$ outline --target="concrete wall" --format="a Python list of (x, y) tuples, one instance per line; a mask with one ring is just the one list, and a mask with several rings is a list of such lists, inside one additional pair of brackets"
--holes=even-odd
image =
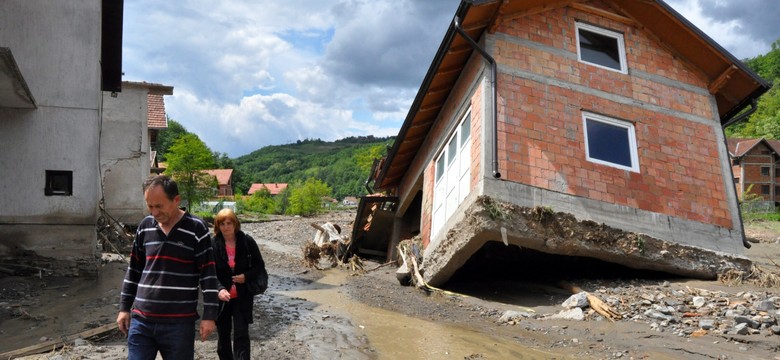
[[(0, 108), (0, 168), (3, 174), (0, 179), (0, 256), (4, 257), (30, 253), (80, 263), (77, 272), (96, 272), (96, 236), (94, 226), (99, 195), (98, 142), (100, 95), (100, 56), (101, 4), (99, 0), (62, 1), (28, 0), (0, 0), (0, 45), (10, 49), (38, 107), (27, 110)], [(65, 170), (73, 172), (73, 196), (44, 196), (45, 170)]]
[(121, 93), (117, 93), (115, 98), (109, 93), (103, 93), (103, 119), (101, 135), (101, 149), (100, 160), (104, 199), (106, 211), (119, 222), (135, 226), (145, 215), (146, 209), (142, 194), (142, 182), (150, 175), (149, 148), (149, 141), (147, 133), (147, 96), (149, 89), (143, 86), (125, 82)]

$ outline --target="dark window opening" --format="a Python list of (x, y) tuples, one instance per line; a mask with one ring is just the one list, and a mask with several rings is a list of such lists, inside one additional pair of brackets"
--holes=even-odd
[(769, 176), (769, 167), (761, 167), (761, 175), (764, 176)]
[(577, 29), (579, 52), (579, 56), (581, 61), (623, 72), (625, 72), (625, 61), (622, 54), (622, 35), (611, 31), (583, 24), (578, 24)]
[(46, 196), (72, 196), (72, 183), (73, 178), (72, 171), (64, 171), (46, 170), (45, 193)]
[(770, 186), (768, 185), (762, 185), (761, 188), (761, 194), (764, 195), (769, 195), (770, 193)]

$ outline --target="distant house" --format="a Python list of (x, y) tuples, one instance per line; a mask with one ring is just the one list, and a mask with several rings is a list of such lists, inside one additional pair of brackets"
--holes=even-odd
[(103, 92), (103, 101), (100, 158), (104, 208), (112, 217), (128, 225), (135, 225), (147, 214), (146, 205), (140, 191), (143, 181), (152, 174), (158, 173), (159, 168), (156, 157), (156, 141), (158, 131), (167, 127), (163, 96), (173, 94), (173, 87), (154, 83), (122, 81), (123, 90), (121, 93)]
[(740, 200), (747, 192), (761, 197), (772, 205), (780, 200), (780, 140), (768, 139), (751, 139), (729, 138), (728, 146), (732, 161), (732, 171), (734, 175), (734, 181)]
[(324, 208), (330, 208), (338, 204), (339, 203), (338, 200), (335, 199), (331, 197), (325, 196), (324, 195), (321, 199), (322, 201), (321, 206)]
[(358, 198), (353, 196), (346, 196), (348, 197), (344, 197), (342, 201), (342, 205), (350, 207), (357, 206), (358, 202)]
[[(99, 264), (96, 229), (102, 185), (100, 169), (102, 149), (113, 144), (103, 142), (100, 133), (103, 121), (101, 100), (103, 92), (121, 94), (123, 2), (106, 0), (54, 1), (2, 0), (0, 4), (0, 134), (0, 168), (3, 172), (0, 181), (0, 258), (24, 258), (16, 263), (39, 266), (61, 276), (98, 274)], [(134, 176), (136, 192), (140, 192), (140, 176)]]
[[(526, 256), (556, 255), (586, 257), (631, 267), (712, 279), (729, 266), (744, 268), (746, 245), (723, 127), (745, 119), (740, 113), (754, 104), (771, 86), (662, 1), (571, 1), (545, 0), (463, 1), (459, 6), (395, 141), (374, 180), (375, 188), (398, 198), (384, 232), (392, 232), (387, 249), (389, 258), (399, 241), (419, 234), (424, 248), (423, 278), (433, 286), (444, 283), (485, 245), (497, 251), (508, 245), (516, 246)], [(625, 235), (615, 238), (590, 230), (601, 225)], [(356, 219), (356, 230), (368, 226), (369, 216)], [(542, 222), (533, 228), (528, 222)]]
[(266, 184), (260, 183), (255, 183), (251, 185), (247, 195), (251, 195), (265, 187), (270, 193), (270, 194), (274, 196), (279, 194), (283, 191), (288, 187), (288, 183), (270, 183)]
[(233, 196), (232, 183), (232, 179), (233, 169), (213, 169), (209, 170), (205, 170), (206, 173), (213, 176), (217, 179), (218, 186), (216, 191), (216, 195), (222, 197), (229, 196)]
[(157, 154), (158, 146), (158, 137), (160, 132), (168, 128), (167, 118), (163, 96), (173, 94), (163, 94), (151, 92), (147, 95), (148, 131), (148, 139), (150, 151), (150, 170), (152, 174), (161, 174), (166, 170), (158, 162)]

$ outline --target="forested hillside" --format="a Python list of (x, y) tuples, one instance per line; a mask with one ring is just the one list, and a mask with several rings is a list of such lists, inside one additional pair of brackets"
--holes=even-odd
[(339, 199), (348, 196), (357, 196), (367, 194), (364, 186), (374, 159), (385, 155), (386, 148), (391, 145), (393, 138), (379, 138), (372, 136), (352, 137), (332, 142), (327, 142), (317, 139), (308, 139), (292, 144), (264, 147), (251, 153), (232, 160), (234, 167), (240, 174), (240, 178), (235, 185), (236, 190), (245, 195), (252, 183), (291, 183), (312, 178), (321, 180), (333, 189), (333, 197)]
[(726, 131), (727, 136), (741, 138), (759, 138), (780, 139), (780, 40), (773, 43), (770, 51), (766, 54), (744, 60), (746, 64), (761, 77), (773, 84), (771, 89), (761, 97), (758, 103), (757, 111), (750, 116), (748, 120), (729, 127)]

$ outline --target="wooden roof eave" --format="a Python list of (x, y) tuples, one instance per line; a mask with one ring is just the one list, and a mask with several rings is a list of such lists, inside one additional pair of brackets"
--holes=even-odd
[[(386, 189), (396, 185), (399, 177), (397, 174), (390, 174), (392, 169), (400, 169), (394, 162), (397, 152), (406, 138), (409, 131), (412, 127), (420, 124), (414, 124), (418, 114), (421, 110), (425, 99), (428, 95), (432, 84), (437, 76), (442, 76), (439, 72), (441, 64), (448, 55), (452, 44), (457, 34), (452, 21), (438, 50), (429, 69), (411, 106), (406, 118), (392, 147), (389, 151), (383, 167), (380, 171), (375, 180), (375, 187), (378, 189)], [(470, 2), (462, 1), (456, 12), (456, 16), (461, 17), (468, 13), (468, 9), (473, 5)], [(442, 95), (446, 98), (452, 88), (449, 86), (439, 86), (434, 88), (435, 94)], [(432, 125), (433, 121), (431, 121), (428, 127)], [(405, 167), (401, 171), (405, 170)]]

